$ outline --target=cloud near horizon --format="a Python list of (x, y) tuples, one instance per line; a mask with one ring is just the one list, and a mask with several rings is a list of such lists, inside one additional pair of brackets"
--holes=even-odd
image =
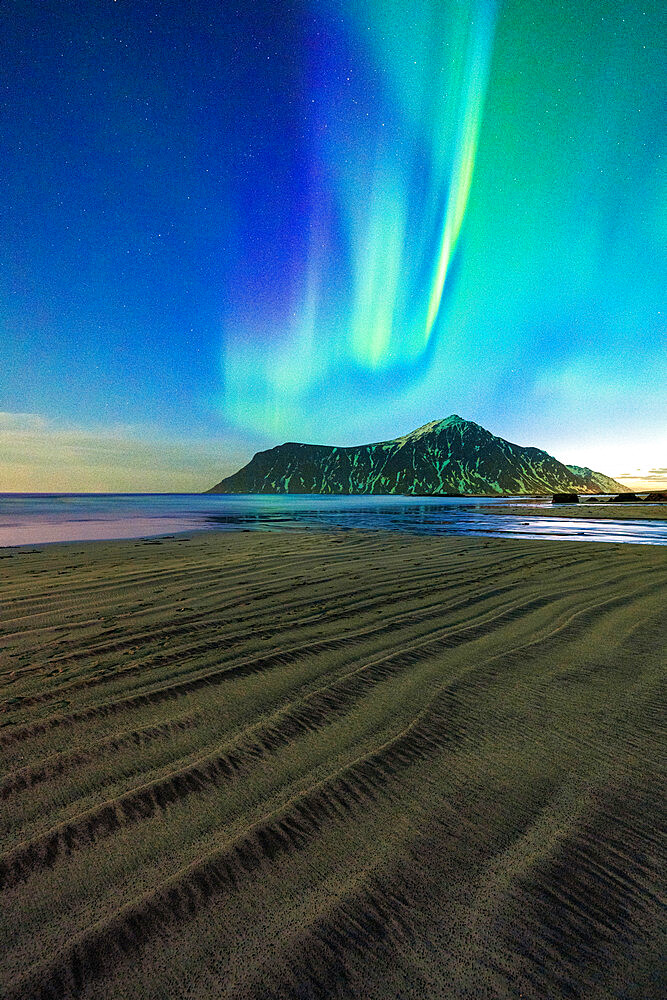
[(58, 424), (37, 413), (0, 412), (0, 492), (202, 492), (243, 464), (251, 457), (234, 442), (192, 439), (168, 440), (156, 428), (120, 425), (105, 429)]

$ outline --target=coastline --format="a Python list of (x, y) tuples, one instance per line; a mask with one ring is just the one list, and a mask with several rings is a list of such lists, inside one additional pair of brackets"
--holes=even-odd
[[(7, 946), (0, 981), (9, 1000), (53, 990), (90, 1000), (191, 996), (225, 1000), (312, 995), (326, 983), (331, 994), (375, 1000), (400, 995), (412, 1000), (447, 989), (464, 1000), (481, 995), (602, 996), (610, 984), (633, 984), (638, 995), (649, 996), (661, 961), (656, 895), (660, 876), (653, 850), (660, 797), (658, 689), (667, 649), (663, 612), (667, 585), (667, 551), (653, 546), (354, 532), (210, 532), (156, 539), (75, 542), (16, 550), (3, 563), (0, 747), (4, 763), (0, 803), (0, 932)], [(566, 931), (583, 920), (587, 935)]]

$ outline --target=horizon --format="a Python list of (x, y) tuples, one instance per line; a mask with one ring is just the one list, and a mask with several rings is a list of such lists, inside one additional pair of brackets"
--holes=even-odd
[(3, 8), (7, 55), (2, 65), (3, 257), (0, 277), (0, 491), (8, 493), (201, 492), (245, 465), (253, 454), (289, 440), (347, 447), (405, 436), (443, 412), (462, 412), (498, 437), (546, 451), (564, 464), (587, 466), (639, 491), (667, 488), (667, 356), (665, 352), (663, 174), (661, 6), (594, 2), (581, 9), (545, 6), (540, 0), (374, 1), (362, 8), (346, 0), (281, 5), (260, 2), (238, 11), (200, 0), (175, 11), (151, 0), (140, 6), (47, 3), (35, 9), (11, 3)]
[[(200, 488), (164, 489), (140, 489), (136, 488), (114, 489), (97, 486), (89, 489), (63, 489), (53, 486), (37, 489), (26, 489), (0, 490), (0, 495), (157, 495), (195, 495), (206, 491), (216, 482), (246, 466), (259, 452), (290, 444), (302, 444), (326, 447), (353, 448), (379, 444), (408, 437), (428, 426), (444, 422), (453, 418), (481, 426), (475, 421), (471, 421), (456, 414), (451, 414), (447, 417), (429, 421), (421, 426), (394, 437), (371, 442), (359, 442), (348, 445), (325, 444), (321, 442), (289, 441), (280, 442), (254, 452), (245, 459), (239, 459), (239, 465), (226, 471), (223, 477), (218, 476), (220, 465), (216, 462), (212, 469), (213, 481), (209, 481)], [(637, 492), (649, 492), (667, 487), (666, 469), (650, 469), (650, 477), (610, 476), (620, 483)], [(553, 456), (564, 465), (577, 465), (588, 468), (595, 472), (610, 475), (603, 469), (596, 468), (586, 463), (573, 463)], [(520, 444), (516, 442), (508, 443), (524, 448), (541, 448), (535, 444)], [(0, 413), (0, 444), (2, 441), (2, 426)], [(191, 444), (182, 446), (184, 450), (193, 448)], [(0, 462), (0, 473), (3, 468)], [(155, 448), (160, 446), (156, 443)]]

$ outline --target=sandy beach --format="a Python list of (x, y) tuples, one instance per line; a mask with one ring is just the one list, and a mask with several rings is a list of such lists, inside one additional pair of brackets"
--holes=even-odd
[[(76, 543), (0, 551), (1, 598), (0, 627), (0, 940), (0, 994), (8, 1000), (78, 996), (93, 1000), (304, 1000), (343, 997), (358, 1000), (561, 998), (648, 1000), (662, 996), (664, 844), (660, 837), (664, 781), (660, 766), (666, 633), (667, 549), (650, 546), (353, 532), (209, 532), (163, 539)], [(630, 504), (594, 510), (596, 516), (641, 517)], [(567, 516), (591, 516), (582, 505), (567, 509)]]

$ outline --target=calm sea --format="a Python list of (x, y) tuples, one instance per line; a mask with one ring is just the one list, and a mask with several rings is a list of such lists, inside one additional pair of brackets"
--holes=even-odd
[[(77, 540), (145, 537), (204, 530), (384, 529), (425, 534), (458, 534), (529, 538), (584, 540), (649, 544), (667, 544), (667, 521), (601, 520), (568, 517), (568, 506), (561, 507), (562, 516), (545, 518), (527, 515), (525, 498), (495, 499), (296, 495), (262, 496), (163, 494), (0, 494), (0, 547)], [(494, 508), (510, 505), (516, 510), (509, 514), (495, 513)], [(545, 501), (530, 501), (533, 506)]]

